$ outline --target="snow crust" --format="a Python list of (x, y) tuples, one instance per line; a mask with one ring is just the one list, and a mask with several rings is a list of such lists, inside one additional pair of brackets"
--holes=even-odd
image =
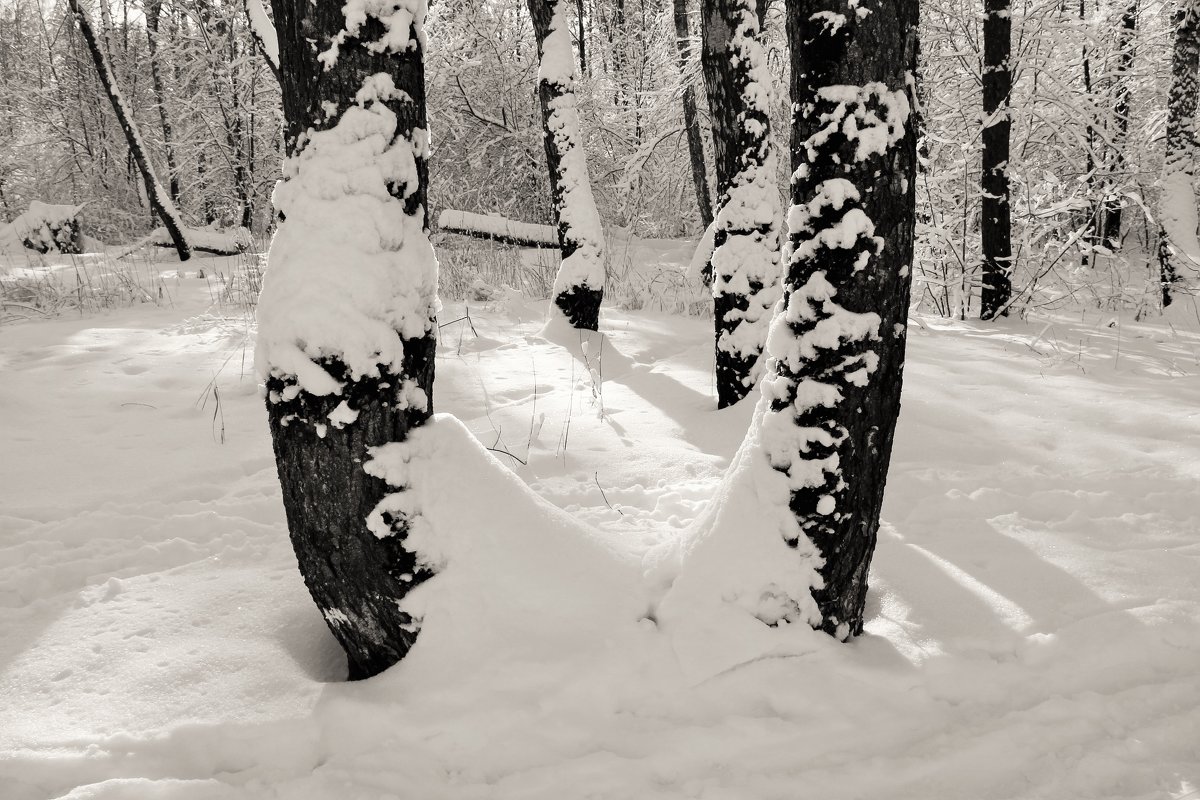
[(431, 330), (436, 312), (437, 262), (420, 212), (406, 215), (403, 200), (392, 196), (389, 187), (402, 187), (402, 198), (417, 190), (417, 158), (423, 156), (421, 143), (398, 136), (396, 115), (380, 101), (396, 94), (391, 77), (382, 73), (370, 77), (333, 129), (309, 133), (297, 154), (285, 163), (285, 179), (275, 188), (274, 205), (285, 218), (272, 242), (258, 313), (259, 333), (254, 357), (259, 376), (295, 376), (299, 388), (316, 395), (337, 394), (342, 386), (314, 361), (326, 357), (338, 357), (349, 369), (352, 378), (378, 375), (380, 366), (399, 374), (404, 356), (402, 338), (417, 339)]
[(1188, 170), (1178, 169), (1167, 172), (1162, 179), (1161, 188), (1162, 196), (1160, 221), (1172, 248), (1193, 279), (1200, 274), (1200, 238), (1196, 235), (1200, 224), (1198, 215), (1194, 176)]
[(427, 50), (424, 28), (428, 7), (428, 0), (347, 0), (342, 9), (346, 22), (345, 28), (332, 39), (328, 48), (316, 56), (327, 71), (336, 64), (341, 46), (347, 38), (356, 37), (368, 18), (376, 18), (383, 24), (385, 31), (378, 41), (367, 43), (369, 51), (380, 53), (386, 52), (399, 53), (416, 48)]

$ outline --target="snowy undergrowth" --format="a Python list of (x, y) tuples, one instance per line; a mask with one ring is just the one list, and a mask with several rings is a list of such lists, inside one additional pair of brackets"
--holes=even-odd
[[(16, 324), (0, 333), (0, 452), (0, 512), (0, 785), (6, 798), (596, 798), (988, 797), (1181, 798), (1200, 786), (1200, 591), (1194, 579), (1200, 557), (1200, 338), (1195, 331), (1095, 313), (983, 325), (921, 318), (912, 325), (906, 392), (872, 582), (866, 635), (846, 646), (796, 627), (770, 639), (775, 658), (740, 625), (718, 623), (687, 635), (655, 601), (671, 582), (698, 519), (752, 514), (750, 497), (708, 507), (750, 420), (750, 404), (713, 412), (710, 327), (701, 319), (606, 311), (603, 335), (542, 336), (545, 304), (507, 296), (440, 330), (437, 406), (448, 413), (414, 439), (412, 457), (428, 466), (414, 482), (445, 570), (422, 589), (426, 624), (411, 657), (376, 680), (341, 684), (338, 653), (297, 573), (286, 537), (263, 412), (252, 377), (223, 366), (236, 337), (210, 315), (204, 281), (188, 280), (173, 308), (138, 307), (95, 318)], [(222, 399), (225, 445), (213, 436), (212, 410), (195, 402), (213, 373)]]

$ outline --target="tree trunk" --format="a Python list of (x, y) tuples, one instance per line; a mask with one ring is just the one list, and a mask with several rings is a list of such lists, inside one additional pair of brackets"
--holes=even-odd
[(155, 99), (158, 106), (163, 138), (165, 156), (168, 167), (169, 191), (173, 203), (179, 204), (179, 172), (173, 142), (173, 133), (158, 57), (158, 44), (159, 24), (162, 5), (162, 0), (151, 0), (146, 5), (146, 21), (149, 62)]
[(1126, 167), (1125, 150), (1128, 134), (1131, 92), (1131, 77), (1134, 60), (1134, 43), (1138, 14), (1138, 0), (1130, 0), (1122, 15), (1122, 22), (1118, 44), (1118, 62), (1114, 108), (1114, 121), (1112, 165), (1105, 186), (1105, 193), (1102, 203), (1101, 234), (1105, 247), (1111, 250), (1119, 249), (1121, 241), (1122, 210), (1123, 202), (1117, 190), (1118, 182), (1124, 181)]
[(1174, 14), (1175, 30), (1171, 80), (1168, 97), (1165, 158), (1161, 197), (1159, 251), (1161, 294), (1164, 307), (1172, 303), (1172, 289), (1178, 278), (1176, 259), (1180, 257), (1193, 269), (1200, 267), (1200, 243), (1197, 236), (1198, 212), (1195, 191), (1197, 175), (1197, 159), (1200, 149), (1195, 120), (1200, 92), (1200, 0), (1184, 0), (1184, 5)]
[(325, 620), (347, 653), (351, 680), (375, 675), (405, 656), (415, 640), (421, 621), (400, 606), (404, 596), (431, 573), (405, 546), (414, 510), (371, 465), (372, 448), (403, 440), (432, 414), (437, 266), (427, 233), (428, 140), (423, 63), (425, 2), (394, 10), (371, 7), (359, 24), (348, 23), (341, 0), (274, 1), (287, 155), (283, 181), (275, 193), (280, 224), (274, 239), (260, 302), (256, 367), (267, 386), (267, 408), (289, 531), (302, 575)]
[(753, 387), (759, 375), (759, 363), (772, 311), (779, 296), (780, 201), (776, 182), (776, 162), (770, 147), (769, 101), (772, 81), (766, 62), (766, 53), (756, 0), (719, 0), (716, 11), (729, 35), (725, 56), (729, 63), (725, 99), (736, 107), (735, 138), (726, 151), (736, 157), (737, 168), (720, 194), (714, 232), (714, 250), (710, 260), (714, 303), (715, 364), (718, 407), (723, 408), (740, 401)]
[(687, 77), (689, 62), (691, 58), (691, 36), (688, 23), (687, 0), (673, 0), (673, 7), (679, 68), (683, 82), (682, 104), (689, 154), (697, 205), (702, 227), (707, 228), (714, 220), (709, 189), (702, 137), (698, 119), (695, 87)]
[(544, 121), (544, 144), (562, 260), (554, 285), (553, 306), (559, 310), (574, 328), (596, 330), (603, 293), (605, 274), (603, 232), (591, 187), (575, 95), (576, 76), (567, 21), (563, 9), (563, 0), (528, 0), (539, 52), (539, 97)]
[(141, 174), (150, 206), (163, 222), (177, 250), (180, 261), (187, 261), (191, 256), (191, 249), (184, 235), (181, 221), (173, 203), (152, 171), (144, 144), (115, 81), (114, 75), (99, 44), (89, 21), (78, 0), (69, 0), (70, 8), (78, 23), (81, 34), (96, 66), (98, 75), (113, 108), (128, 145), (130, 153)]
[(990, 320), (999, 315), (1006, 315), (1011, 295), (1011, 215), (1008, 171), (1011, 119), (1009, 104), (1011, 89), (1011, 10), (1009, 0), (985, 0), (983, 82), (984, 129), (982, 135), (982, 216), (981, 220), (982, 272), (981, 319)]
[(772, 329), (763, 395), (770, 407), (760, 431), (774, 468), (788, 475), (796, 544), (806, 535), (825, 560), (819, 571), (825, 585), (812, 591), (822, 619), (815, 626), (842, 639), (862, 632), (868, 570), (875, 544), (900, 399), (915, 224), (916, 143), (907, 78), (916, 67), (918, 0), (882, 0), (866, 14), (853, 14), (841, 0), (800, 0), (788, 6), (788, 35), (792, 56), (793, 160), (792, 205), (789, 215), (790, 257), (785, 285), (785, 310)]
[[(707, 93), (713, 143), (716, 190), (718, 197), (725, 193), (738, 168), (738, 115), (741, 109), (741, 94), (733, 65), (729, 57), (730, 40), (734, 32), (730, 25), (730, 17), (723, 8), (731, 3), (727, 0), (701, 0), (702, 67)], [(767, 6), (766, 0), (755, 7), (759, 17), (759, 28), (763, 31)]]

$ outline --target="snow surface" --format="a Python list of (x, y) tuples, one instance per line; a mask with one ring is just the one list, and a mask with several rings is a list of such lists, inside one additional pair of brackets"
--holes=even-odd
[(442, 415), (399, 456), (422, 461), (410, 477), (433, 536), (421, 549), (445, 567), (418, 595), (426, 621), (409, 659), (367, 683), (340, 683), (345, 664), (294, 567), (244, 315), (213, 307), (204, 281), (172, 278), (174, 303), (0, 328), (0, 794), (5, 799), (445, 798), (937, 798), (1189, 798), (1200, 785), (1200, 333), (1096, 312), (989, 324), (916, 318), (864, 636), (846, 645), (797, 625), (770, 630), (731, 603), (704, 629), (663, 600), (685, 557), (698, 558), (697, 521), (718, 514), (754, 518), (753, 495), (718, 494), (758, 399), (713, 411), (709, 323), (701, 319), (608, 310), (605, 335), (577, 332), (571, 349), (539, 337), (545, 305), (510, 294), (440, 331), (436, 400)]

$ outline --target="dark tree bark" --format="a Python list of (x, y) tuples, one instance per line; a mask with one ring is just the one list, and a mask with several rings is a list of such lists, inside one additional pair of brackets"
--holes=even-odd
[(527, 0), (537, 42), (540, 63), (538, 90), (544, 125), (543, 138), (556, 222), (558, 228), (562, 261), (554, 286), (553, 304), (575, 329), (597, 330), (605, 276), (603, 235), (591, 188), (576, 105), (574, 63), (562, 0)]
[(736, 169), (720, 193), (713, 238), (714, 249), (709, 262), (714, 303), (715, 380), (719, 409), (740, 401), (754, 386), (772, 310), (779, 295), (780, 212), (774, 160), (770, 150), (769, 100), (772, 78), (767, 68), (761, 8), (754, 0), (720, 0), (716, 13), (730, 34), (727, 40), (726, 100), (735, 103), (735, 138), (726, 152), (736, 157)]
[(713, 210), (709, 189), (702, 137), (698, 119), (695, 87), (686, 77), (691, 56), (691, 34), (689, 28), (686, 0), (673, 0), (673, 9), (679, 68), (684, 81), (682, 97), (684, 120), (697, 205), (702, 225), (705, 229), (713, 222)]
[(1200, 150), (1195, 121), (1200, 93), (1200, 0), (1183, 0), (1183, 5), (1174, 13), (1175, 33), (1172, 62), (1172, 74), (1168, 97), (1165, 155), (1160, 217), (1161, 222), (1158, 253), (1160, 269), (1161, 298), (1164, 307), (1171, 305), (1174, 285), (1179, 278), (1175, 250), (1182, 251), (1188, 259), (1200, 259), (1200, 244), (1197, 240), (1197, 206), (1195, 196), (1198, 150)]
[[(729, 0), (701, 0), (702, 68), (707, 94), (714, 154), (715, 189), (718, 196), (725, 192), (738, 169), (738, 116), (741, 104), (741, 95), (734, 67), (729, 57), (729, 44), (734, 32), (730, 25)], [(764, 0), (757, 7), (760, 30), (764, 30), (768, 2)]]
[(1108, 177), (1105, 183), (1105, 192), (1102, 202), (1101, 223), (1101, 236), (1105, 247), (1111, 250), (1120, 249), (1121, 235), (1123, 200), (1117, 192), (1117, 183), (1123, 180), (1126, 167), (1125, 148), (1128, 135), (1131, 93), (1131, 78), (1134, 62), (1134, 43), (1138, 14), (1138, 0), (1131, 0), (1123, 10), (1118, 45), (1117, 73), (1115, 77), (1114, 128), (1112, 139), (1112, 159)]
[(179, 173), (173, 141), (173, 131), (158, 56), (158, 45), (159, 25), (162, 6), (162, 0), (150, 0), (145, 4), (147, 39), (152, 85), (159, 114), (163, 138), (164, 152), (168, 168), (169, 192), (173, 203), (179, 204)]
[[(341, 341), (303, 341), (303, 352), (341, 388), (335, 394), (314, 394), (300, 378), (260, 354), (259, 372), (267, 374), (268, 414), (289, 530), (301, 573), (326, 622), (347, 653), (350, 679), (374, 676), (403, 657), (415, 641), (420, 623), (397, 606), (409, 590), (429, 576), (405, 545), (407, 522), (403, 516), (385, 517), (393, 534), (380, 539), (368, 527), (367, 518), (394, 489), (364, 469), (372, 447), (403, 440), (432, 414), (435, 336), (431, 296), (427, 308), (413, 310), (425, 332), (415, 337), (396, 330), (392, 346), (402, 344), (402, 366), (376, 363), (374, 373), (354, 374), (341, 358)], [(315, 135), (336, 127), (345, 114), (363, 104), (381, 104), (397, 120), (389, 150), (414, 153), (415, 177), (387, 182), (388, 198), (356, 195), (355, 202), (398, 206), (415, 224), (403, 227), (405, 242), (397, 243), (401, 231), (380, 231), (380, 240), (362, 243), (362, 253), (420, 252), (421, 236), (427, 248), (427, 158), (422, 136), (427, 128), (422, 37), (415, 21), (408, 32), (408, 46), (373, 46), (389, 35), (381, 19), (370, 15), (355, 32), (345, 31), (347, 21), (340, 0), (295, 3), (288, 0), (272, 0), (278, 38), (286, 149), (291, 164), (284, 183), (305, 179), (305, 155)], [(390, 78), (396, 91), (375, 92), (370, 100), (361, 100), (371, 77), (382, 74)], [(273, 299), (269, 294), (287, 295), (281, 274), (266, 280), (259, 312)], [(348, 241), (344, 261), (329, 264), (328, 269), (352, 271), (361, 253)], [(342, 426), (330, 424), (330, 413), (344, 401), (357, 416)], [(377, 158), (361, 146), (344, 158), (361, 158), (364, 172), (379, 170)], [(341, 242), (335, 222), (330, 230), (298, 231), (295, 236)], [(284, 205), (273, 250), (291, 233)], [(415, 262), (399, 261), (397, 268), (416, 269)]]
[(1011, 295), (1011, 214), (1008, 172), (1011, 120), (1009, 101), (1011, 90), (1011, 0), (985, 0), (983, 78), (983, 106), (985, 125), (982, 135), (982, 216), (981, 220), (982, 272), (981, 319), (990, 320), (999, 315), (1006, 315)]
[(175, 245), (180, 261), (187, 261), (191, 256), (191, 249), (184, 235), (182, 223), (170, 198), (164, 190), (151, 168), (147, 153), (131, 114), (124, 102), (107, 59), (99, 44), (89, 19), (77, 0), (69, 0), (70, 8), (78, 23), (82, 37), (95, 65), (99, 77), (126, 139), (131, 156), (141, 174), (151, 209), (163, 222)]
[[(788, 35), (792, 57), (791, 76), (793, 167), (790, 249), (783, 319), (777, 321), (786, 337), (772, 335), (769, 365), (763, 389), (772, 413), (794, 426), (796, 449), (780, 448), (771, 465), (791, 476), (790, 506), (800, 529), (823, 555), (822, 588), (812, 590), (822, 618), (815, 626), (843, 640), (862, 631), (868, 571), (875, 544), (900, 399), (915, 224), (916, 139), (908, 77), (916, 67), (918, 0), (881, 0), (860, 16), (840, 0), (800, 0), (788, 5)], [(849, 137), (841, 121), (855, 115), (859, 131), (869, 124), (878, 135)], [(848, 232), (856, 234), (849, 247), (841, 237)]]
[[(1085, 171), (1089, 198), (1093, 194), (1095, 179), (1095, 116), (1089, 108), (1089, 115), (1085, 133), (1086, 149)], [(1093, 95), (1090, 55), (1086, 38), (1081, 50), (1082, 62), (1082, 71), (1085, 97), (1090, 101)], [(1083, 235), (1084, 242), (1091, 247), (1099, 243), (1099, 233), (1098, 214), (1094, 211), (1089, 211)], [(1086, 10), (1086, 0), (1079, 0), (1079, 20), (1081, 24), (1085, 22)], [(1082, 259), (1082, 265), (1087, 266), (1091, 258), (1091, 253), (1085, 250)]]

